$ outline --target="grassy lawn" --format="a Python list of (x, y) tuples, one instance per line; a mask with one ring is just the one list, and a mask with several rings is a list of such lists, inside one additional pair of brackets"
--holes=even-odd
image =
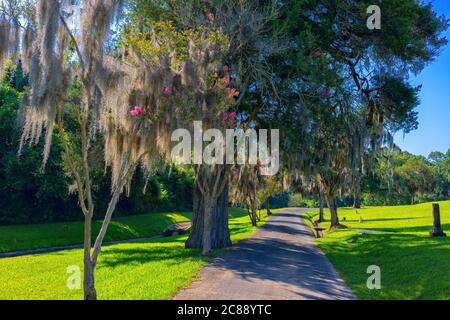
[[(66, 223), (58, 223), (34, 225), (4, 226), (0, 226), (0, 253), (18, 251), (32, 249), (37, 249), (71, 245), (77, 245), (83, 242), (83, 222), (68, 222)], [(115, 241), (142, 238), (149, 238), (159, 234), (168, 226), (175, 223), (189, 221), (191, 218), (191, 213), (170, 213), (157, 213), (119, 218), (114, 219), (110, 225), (106, 236), (105, 241)], [(93, 235), (97, 234), (101, 226), (102, 221), (97, 221), (93, 223)]]
[[(156, 239), (151, 241), (131, 244), (123, 244), (105, 247), (102, 251), (96, 271), (96, 285), (99, 299), (155, 299), (159, 300), (171, 298), (179, 289), (188, 285), (196, 276), (200, 268), (209, 260), (201, 256), (200, 250), (184, 250), (184, 242), (187, 236), (178, 236), (169, 238)], [(66, 284), (68, 277), (67, 268), (73, 264), (82, 268), (82, 250), (72, 250), (62, 252), (47, 254), (4, 259), (0, 259), (0, 300), (19, 299), (34, 300), (59, 299), (82, 299), (83, 295), (82, 290), (69, 290)], [(250, 220), (243, 210), (231, 210), (230, 229), (232, 239), (234, 243), (251, 235), (256, 229), (251, 226)], [(134, 234), (134, 229), (145, 230), (144, 223), (135, 222), (129, 233)], [(268, 220), (265, 215), (263, 223)], [(149, 224), (146, 228), (153, 228)], [(157, 227), (159, 233), (162, 228)], [(81, 237), (79, 233), (78, 243)], [(133, 218), (138, 219), (143, 216)]]
[[(357, 210), (346, 208), (339, 209), (340, 218), (346, 217), (347, 221), (343, 222), (349, 229), (332, 232), (323, 239), (318, 239), (317, 242), (343, 278), (357, 296), (362, 299), (450, 299), (450, 201), (440, 202), (442, 224), (449, 237), (445, 238), (432, 238), (428, 236), (433, 224), (431, 203), (410, 206), (388, 207), (369, 207)], [(369, 276), (366, 269), (372, 265), (378, 265), (381, 269), (381, 290), (368, 290), (366, 283)], [(390, 232), (394, 232), (394, 235), (369, 235), (356, 232), (363, 229)], [(361, 215), (364, 221), (358, 222)], [(328, 228), (329, 223), (322, 224)]]

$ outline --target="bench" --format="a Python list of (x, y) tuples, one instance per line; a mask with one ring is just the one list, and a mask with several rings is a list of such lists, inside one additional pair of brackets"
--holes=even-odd
[(186, 222), (184, 223), (180, 223), (174, 224), (168, 227), (163, 231), (163, 235), (166, 237), (177, 235), (189, 234), (190, 233), (190, 229), (192, 225), (192, 223), (190, 222)]
[(313, 227), (316, 233), (316, 238), (323, 238), (324, 236), (324, 231), (327, 229), (319, 226), (315, 226)]

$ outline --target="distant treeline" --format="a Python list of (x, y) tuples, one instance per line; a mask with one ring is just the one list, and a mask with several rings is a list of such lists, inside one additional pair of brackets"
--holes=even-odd
[(398, 150), (394, 151), (385, 151), (370, 168), (363, 178), (362, 183), (363, 196), (365, 205), (392, 205), (413, 204), (432, 201), (446, 200), (450, 198), (450, 148), (445, 154), (441, 152), (433, 152), (427, 157), (419, 156)]
[[(389, 206), (413, 204), (450, 199), (450, 148), (446, 153), (438, 152), (433, 152), (427, 157), (419, 156), (396, 149), (390, 150), (384, 149), (376, 159), (367, 158), (361, 180), (361, 204), (365, 206)], [(317, 208), (320, 204), (315, 197), (310, 195), (303, 196), (295, 193), (286, 196), (280, 198), (282, 204), (288, 203), (292, 206), (309, 207)], [(351, 194), (342, 194), (336, 198), (336, 202), (339, 207), (352, 207), (355, 202), (355, 197)]]

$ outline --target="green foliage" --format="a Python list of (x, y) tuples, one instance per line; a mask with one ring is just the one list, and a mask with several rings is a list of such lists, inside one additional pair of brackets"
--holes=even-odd
[(292, 207), (301, 207), (301, 206), (303, 202), (303, 198), (302, 194), (296, 193), (295, 194), (291, 194), (289, 198), (289, 206)]
[(289, 200), (289, 207), (311, 208), (316, 208), (320, 205), (318, 200), (311, 198), (309, 198), (303, 197), (303, 195), (299, 193), (294, 193), (290, 195)]
[(444, 200), (450, 197), (449, 191), (450, 181), (448, 178), (448, 173), (450, 169), (448, 156), (437, 152), (432, 153), (428, 159), (410, 154), (406, 152), (392, 151), (394, 152), (384, 152), (370, 171), (362, 180), (362, 187), (364, 195), (364, 205), (396, 205), (430, 201)]
[[(134, 28), (130, 26), (123, 35), (122, 43), (128, 47), (131, 47), (139, 57), (149, 65), (156, 65), (167, 56), (171, 55), (173, 59), (171, 67), (176, 71), (181, 69), (189, 54), (189, 40), (199, 47), (205, 47), (210, 44), (215, 44), (218, 51), (224, 51), (228, 46), (228, 41), (221, 33), (213, 30), (209, 30), (205, 28), (200, 28), (192, 30), (186, 30), (180, 31), (176, 29), (172, 21), (154, 21), (147, 25), (141, 26)], [(153, 36), (149, 37), (147, 32), (141, 32), (142, 28), (147, 29), (151, 27)]]
[(276, 195), (282, 192), (282, 186), (280, 182), (274, 177), (268, 177), (262, 181), (262, 186), (260, 190), (258, 192), (258, 198), (260, 203), (264, 204), (267, 200)]
[(433, 177), (431, 168), (423, 161), (417, 158), (409, 158), (403, 165), (395, 169), (395, 172), (400, 179), (400, 183), (404, 185), (404, 186), (411, 195), (412, 199), (412, 204), (414, 204), (415, 195), (419, 192), (425, 193), (431, 190), (433, 182)]
[[(448, 26), (448, 21), (434, 12), (431, 5), (412, 0), (365, 1), (285, 0), (285, 14), (279, 19), (286, 27), (286, 35), (290, 45), (288, 51), (277, 57), (273, 57), (274, 71), (279, 76), (274, 79), (279, 87), (278, 96), (269, 93), (267, 100), (272, 101), (273, 110), (262, 112), (262, 120), (280, 128), (284, 154), (293, 159), (285, 162), (287, 171), (295, 171), (306, 177), (320, 176), (321, 187), (329, 203), (340, 193), (350, 192), (359, 181), (362, 170), (362, 157), (369, 149), (371, 155), (376, 155), (381, 147), (398, 131), (409, 132), (417, 128), (417, 114), (415, 109), (419, 103), (418, 94), (420, 87), (415, 88), (409, 82), (408, 74), (420, 72), (438, 53), (447, 42), (443, 35)], [(366, 26), (367, 17), (366, 9), (373, 4), (379, 5), (383, 11), (382, 30), (369, 30)]]
[(23, 94), (16, 89), (25, 90), (27, 83), (20, 65), (16, 68), (9, 64), (0, 85), (0, 138), (2, 142), (0, 146), (0, 224), (25, 223), (71, 219), (70, 213), (74, 211), (74, 203), (67, 194), (67, 185), (63, 173), (60, 154), (61, 151), (57, 137), (51, 151), (52, 157), (46, 168), (46, 172), (42, 171), (41, 165), (42, 161), (43, 143), (39, 143), (36, 148), (26, 148), (19, 158), (17, 153), (20, 130), (17, 125), (17, 114)]
[(166, 170), (154, 176), (148, 181), (144, 180), (144, 176), (139, 170), (132, 184), (132, 191), (129, 198), (124, 197), (120, 203), (118, 209), (119, 215), (124, 212), (137, 213), (142, 213), (166, 210), (191, 210), (193, 201), (194, 172), (189, 169), (185, 170), (181, 168), (174, 167)]
[[(290, 193), (288, 192), (281, 192), (277, 194), (271, 196), (270, 201), (270, 208), (278, 208), (289, 207), (289, 201)], [(265, 204), (264, 203), (262, 207), (265, 208)]]

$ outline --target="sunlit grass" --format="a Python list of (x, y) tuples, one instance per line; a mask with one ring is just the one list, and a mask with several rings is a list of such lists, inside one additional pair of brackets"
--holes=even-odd
[[(388, 207), (369, 207), (356, 210), (347, 208), (339, 210), (340, 219), (345, 217), (347, 221), (342, 223), (350, 228), (346, 230), (340, 230), (327, 234), (326, 238), (317, 240), (321, 248), (330, 259), (346, 282), (360, 299), (450, 299), (450, 238), (431, 238), (429, 234), (433, 223), (431, 203), (410, 206)], [(378, 265), (381, 269), (382, 290), (369, 290), (366, 285), (368, 277), (367, 268), (371, 265)], [(440, 202), (442, 225), (450, 237), (450, 201)], [(356, 230), (369, 230), (396, 233), (394, 234), (378, 235), (361, 234)], [(364, 222), (360, 224), (360, 216)], [(328, 223), (322, 224), (328, 228)], [(330, 214), (326, 213), (327, 219)]]
[[(83, 222), (66, 222), (61, 223), (9, 226), (0, 226), (0, 252), (11, 252), (23, 250), (37, 249), (73, 245), (77, 245), (83, 242)], [(159, 234), (168, 226), (175, 223), (189, 221), (192, 214), (187, 212), (181, 213), (167, 212), (165, 213), (155, 213), (143, 215), (115, 218), (110, 225), (106, 236), (105, 241), (115, 241), (142, 238), (149, 238)], [(95, 221), (93, 225), (93, 233), (97, 234), (101, 226), (101, 221)]]
[[(190, 250), (184, 249), (184, 243), (186, 236), (169, 237), (145, 242), (103, 247), (96, 273), (96, 285), (99, 299), (170, 299), (179, 289), (188, 285), (196, 276), (200, 269), (209, 259), (202, 257), (200, 250)], [(67, 268), (72, 265), (82, 267), (82, 250), (71, 250), (62, 252), (5, 259), (0, 259), (0, 299), (24, 299), (28, 300), (65, 299), (82, 299), (83, 295), (82, 290), (69, 290), (66, 284), (68, 277)], [(230, 212), (230, 226), (231, 236), (234, 243), (251, 235), (257, 229), (251, 225), (249, 218), (243, 210), (233, 209)], [(263, 224), (268, 218), (263, 215)]]

